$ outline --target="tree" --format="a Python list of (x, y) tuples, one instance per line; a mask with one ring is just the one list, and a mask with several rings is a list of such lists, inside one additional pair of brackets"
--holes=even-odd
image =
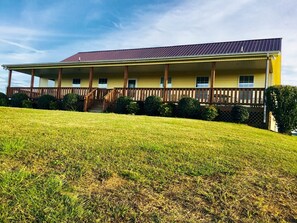
[(269, 111), (271, 111), (275, 118), (278, 125), (278, 128), (279, 132), (283, 133), (290, 134), (291, 131), (297, 128), (297, 87), (291, 86), (273, 86), (268, 88), (266, 92), (267, 100), (267, 107)]

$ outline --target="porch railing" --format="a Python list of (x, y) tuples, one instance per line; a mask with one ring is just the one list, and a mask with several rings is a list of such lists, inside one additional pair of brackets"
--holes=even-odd
[[(184, 97), (190, 97), (198, 100), (202, 104), (232, 105), (236, 104), (254, 106), (263, 106), (264, 102), (264, 88), (192, 88), (169, 88), (165, 89), (161, 88), (127, 88), (103, 89), (93, 88), (94, 91), (92, 96), (93, 100), (100, 100), (104, 102), (105, 109), (120, 96), (123, 95), (130, 96), (135, 101), (144, 101), (149, 96), (157, 96), (162, 98), (163, 102), (177, 102)], [(11, 87), (7, 90), (9, 98), (15, 93), (24, 93), (33, 99), (45, 94), (52, 95), (60, 99), (69, 93), (75, 93), (84, 97), (89, 94), (89, 88), (85, 87), (80, 88), (64, 87), (60, 88), (52, 87), (40, 87), (32, 88), (32, 94), (30, 87)]]
[(32, 88), (32, 95), (31, 92), (31, 88), (29, 87), (10, 87), (8, 90), (8, 97), (11, 97), (13, 94), (18, 93), (24, 93), (28, 95), (28, 96), (32, 98), (36, 98), (46, 94), (51, 95), (59, 99), (63, 98), (66, 94), (73, 93), (77, 94), (81, 96), (84, 96), (89, 93), (89, 88), (85, 87), (86, 88), (80, 87), (76, 88), (68, 87), (61, 87), (59, 92), (59, 88), (55, 87), (36, 87)]
[[(59, 99), (62, 99), (66, 94), (73, 93), (77, 94), (84, 97), (85, 96), (89, 93), (89, 88), (87, 87), (74, 87), (76, 88), (68, 87), (61, 87), (59, 92), (59, 88), (55, 87), (36, 87), (32, 88), (32, 95), (31, 92), (31, 88), (29, 87), (11, 87), (7, 89), (8, 97), (11, 97), (13, 94), (18, 93), (24, 93), (28, 95), (29, 97), (33, 98), (37, 98), (41, 96), (46, 94), (51, 95)], [(103, 100), (103, 97), (111, 90), (109, 89), (104, 89), (92, 88), (97, 90), (95, 99), (98, 100)]]
[(85, 112), (88, 111), (89, 108), (93, 105), (96, 98), (97, 89), (94, 89), (84, 97), (84, 110)]
[(122, 95), (117, 89), (112, 89), (114, 90), (109, 91), (109, 93), (104, 96), (103, 103), (103, 111), (106, 111), (107, 108), (115, 102), (118, 97)]
[(178, 102), (181, 98), (185, 97), (189, 97), (193, 98), (197, 100), (202, 104), (218, 104), (231, 105), (237, 104), (255, 106), (262, 106), (264, 103), (264, 88), (207, 88), (170, 88), (166, 89), (158, 88), (126, 88), (128, 89), (120, 88), (116, 88), (118, 96), (123, 95), (129, 96), (135, 101), (143, 101), (149, 96), (157, 96), (162, 98), (163, 102)]
[(213, 96), (212, 103), (215, 104), (227, 104), (225, 105), (232, 104), (248, 105), (255, 106), (262, 106), (264, 103), (264, 95), (265, 89), (263, 88), (214, 88), (213, 91)]

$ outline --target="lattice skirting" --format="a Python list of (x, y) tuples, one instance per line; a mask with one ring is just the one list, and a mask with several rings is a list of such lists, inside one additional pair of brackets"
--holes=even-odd
[[(260, 107), (247, 107), (248, 110), (250, 115), (249, 114), (249, 119), (247, 122), (248, 125), (260, 128), (267, 129), (268, 129), (268, 116), (266, 120), (267, 120), (265, 124), (263, 121), (264, 115), (264, 108)], [(232, 106), (219, 106), (217, 107), (219, 110), (219, 116), (217, 120), (219, 121), (232, 122), (232, 118), (231, 114)]]

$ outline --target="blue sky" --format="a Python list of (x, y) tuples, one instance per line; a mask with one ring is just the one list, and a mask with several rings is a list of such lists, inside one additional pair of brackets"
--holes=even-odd
[[(0, 64), (36, 63), (41, 62), (56, 62), (80, 51), (143, 47), (199, 43), (277, 37), (283, 37), (282, 58), (282, 84), (297, 85), (297, 0), (242, 0), (238, 1), (230, 0), (107, 0), (11, 0), (0, 0)], [(29, 76), (13, 72), (13, 86), (29, 86)], [(0, 69), (0, 91), (4, 92), (7, 84), (7, 71)]]

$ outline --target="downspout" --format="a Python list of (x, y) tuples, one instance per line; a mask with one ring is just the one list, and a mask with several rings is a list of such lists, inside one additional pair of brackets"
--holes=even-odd
[(263, 122), (265, 123), (267, 122), (266, 118), (267, 120), (267, 100), (266, 91), (268, 87), (268, 83), (269, 69), (270, 64), (269, 57), (269, 53), (267, 53), (266, 66), (265, 82), (265, 87), (264, 85), (265, 90), (264, 95), (265, 95), (264, 98), (264, 113)]

